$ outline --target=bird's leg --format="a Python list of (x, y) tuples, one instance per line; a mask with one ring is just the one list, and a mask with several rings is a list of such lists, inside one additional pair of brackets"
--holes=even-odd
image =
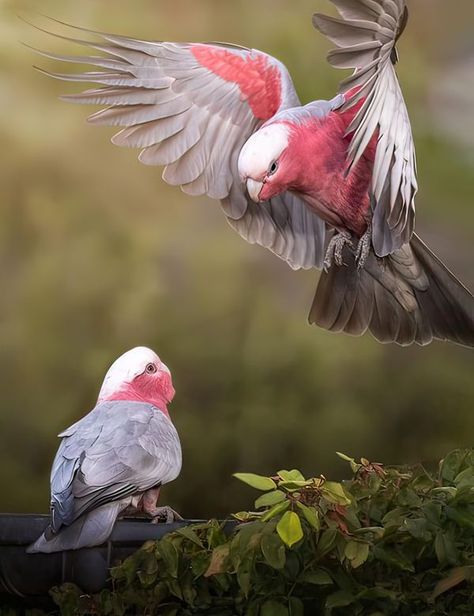
[(343, 264), (342, 253), (345, 245), (353, 246), (351, 238), (351, 234), (347, 231), (343, 230), (335, 233), (329, 242), (324, 261), (324, 265), (325, 269), (329, 269), (334, 261), (339, 266)]
[(151, 522), (152, 524), (156, 524), (160, 522), (160, 519), (165, 521), (166, 523), (170, 523), (183, 520), (182, 516), (177, 512), (169, 506), (163, 506), (161, 507), (156, 507), (152, 510), (147, 513), (153, 518)]
[(158, 507), (157, 505), (160, 489), (159, 487), (156, 488), (152, 488), (146, 491), (143, 495), (141, 504), (144, 512), (153, 518), (151, 523), (158, 523), (161, 519), (165, 518), (166, 523), (171, 523), (171, 522), (184, 519), (169, 506)]
[(364, 267), (365, 263), (370, 251), (372, 234), (372, 224), (369, 222), (366, 230), (359, 240), (355, 256), (358, 270), (361, 271)]

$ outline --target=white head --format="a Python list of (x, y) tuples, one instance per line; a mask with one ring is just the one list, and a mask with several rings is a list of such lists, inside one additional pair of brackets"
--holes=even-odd
[(98, 401), (117, 399), (141, 399), (152, 402), (159, 400), (170, 401), (174, 395), (174, 389), (172, 385), (170, 371), (155, 352), (146, 347), (136, 347), (121, 355), (110, 367), (106, 374), (99, 394)]
[(253, 201), (258, 202), (266, 199), (261, 194), (265, 184), (274, 182), (278, 178), (279, 164), (281, 156), (288, 146), (290, 135), (290, 127), (286, 124), (279, 122), (265, 125), (251, 136), (244, 145), (240, 153), (238, 161), (238, 170), (242, 181), (246, 182), (248, 192)]

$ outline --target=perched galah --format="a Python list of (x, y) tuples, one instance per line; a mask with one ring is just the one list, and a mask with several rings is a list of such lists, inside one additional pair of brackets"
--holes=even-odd
[(59, 435), (63, 439), (56, 455), (51, 472), (51, 523), (37, 541), (28, 548), (27, 552), (53, 552), (103, 544), (108, 539), (118, 515), (126, 510), (131, 512), (142, 511), (155, 519), (163, 516), (169, 521), (178, 516), (170, 507), (157, 507), (160, 486), (172, 481), (179, 475), (181, 467), (181, 451), (180, 440), (166, 408), (175, 394), (169, 369), (151, 349), (138, 347), (125, 353), (112, 364), (105, 377), (96, 406), (90, 413)]
[(251, 243), (262, 244), (295, 268), (324, 268), (308, 320), (324, 328), (359, 335), (369, 329), (380, 342), (428, 344), (434, 338), (474, 346), (474, 297), (413, 232), (415, 215), (416, 161), (409, 118), (394, 68), (398, 57), (395, 45), (407, 22), (406, 0), (331, 0), (343, 19), (314, 15), (314, 25), (339, 47), (328, 55), (334, 67), (355, 69), (352, 75), (342, 82), (340, 94), (329, 101), (314, 101), (302, 107), (287, 69), (281, 62), (263, 52), (231, 45), (154, 42), (78, 29), (96, 37), (91, 41), (68, 39), (104, 54), (81, 57), (43, 54), (56, 60), (94, 65), (100, 70), (78, 74), (47, 73), (61, 80), (98, 83), (100, 87), (64, 97), (68, 101), (108, 106), (90, 117), (90, 122), (124, 127), (111, 139), (116, 145), (141, 148), (139, 158), (144, 164), (165, 166), (162, 179), (191, 195), (204, 195), (219, 200), (230, 225)]

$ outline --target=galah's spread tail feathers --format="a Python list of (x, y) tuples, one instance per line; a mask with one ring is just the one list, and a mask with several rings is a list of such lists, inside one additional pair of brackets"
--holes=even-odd
[(355, 72), (341, 83), (341, 90), (349, 98), (343, 110), (362, 101), (361, 107), (348, 129), (351, 140), (348, 156), (348, 169), (352, 168), (363, 154), (376, 130), (378, 134), (376, 154), (372, 177), (372, 194), (375, 204), (373, 215), (373, 231), (372, 240), (377, 256), (385, 256), (408, 242), (413, 232), (415, 213), (414, 199), (417, 189), (415, 152), (409, 116), (395, 70), (395, 62), (398, 58), (395, 46), (407, 23), (407, 10), (405, 0), (331, 0), (343, 19), (317, 14), (313, 17), (314, 26), (339, 47), (329, 53), (328, 60), (332, 66), (343, 69), (352, 68)]
[(309, 317), (310, 322), (333, 332), (343, 332), (358, 336), (369, 330), (378, 341), (385, 343), (395, 342), (404, 346), (414, 343), (426, 345), (434, 339), (446, 340), (470, 347), (474, 347), (474, 297), (414, 233), (412, 241), (382, 260), (371, 251), (363, 270), (358, 270), (353, 252), (346, 247), (344, 254), (344, 263), (340, 266), (333, 264), (328, 271), (322, 272)]

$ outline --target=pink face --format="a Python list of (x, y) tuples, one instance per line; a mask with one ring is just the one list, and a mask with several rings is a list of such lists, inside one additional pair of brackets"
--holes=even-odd
[(279, 160), (274, 162), (265, 175), (262, 180), (262, 186), (258, 194), (258, 200), (261, 202), (266, 201), (279, 194), (286, 191), (288, 189), (287, 166), (286, 162), (287, 156), (286, 157), (287, 152), (286, 151), (280, 156)]
[(165, 364), (159, 360), (150, 362), (146, 365), (145, 370), (140, 374), (136, 376), (130, 384), (133, 389), (145, 399), (153, 400), (154, 399), (163, 399), (166, 404), (172, 401), (175, 394), (175, 390), (172, 383), (171, 374)]
[(257, 203), (267, 200), (287, 190), (289, 184), (288, 165), (288, 150), (291, 134), (291, 127), (285, 122), (276, 122), (264, 126), (251, 136), (244, 145), (240, 153), (238, 163), (239, 174), (242, 181), (246, 183), (248, 193), (252, 200)]
[(125, 353), (114, 362), (107, 373), (100, 391), (98, 402), (115, 400), (138, 401), (154, 405), (167, 415), (167, 406), (176, 394), (172, 383), (171, 374), (168, 368), (152, 350), (145, 347), (137, 347)]

